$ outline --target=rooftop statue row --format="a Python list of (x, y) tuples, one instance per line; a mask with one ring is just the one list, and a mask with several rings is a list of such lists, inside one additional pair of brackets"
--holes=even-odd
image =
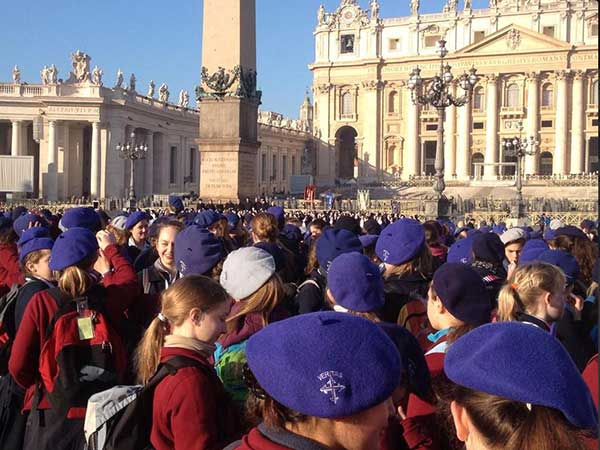
[(285, 118), (282, 114), (274, 112), (266, 111), (259, 111), (258, 122), (261, 124), (278, 128), (284, 128), (286, 129), (304, 132), (310, 132), (310, 125), (307, 121)]

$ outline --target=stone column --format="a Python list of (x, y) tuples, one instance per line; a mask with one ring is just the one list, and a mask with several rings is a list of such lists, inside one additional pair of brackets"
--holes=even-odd
[[(445, 155), (445, 176), (447, 180), (452, 178), (456, 173), (456, 107), (452, 105), (446, 109), (445, 116), (445, 141), (444, 145)], [(456, 93), (456, 84), (453, 84), (451, 91), (454, 96)]]
[(153, 149), (154, 134), (151, 130), (147, 130), (145, 138), (145, 142), (148, 147), (148, 151), (144, 166), (144, 181), (145, 185), (144, 190), (146, 196), (151, 196), (154, 192), (154, 147)]
[[(539, 73), (532, 72), (527, 74), (527, 114), (527, 137), (531, 136), (538, 139), (539, 131), (540, 110), (539, 109)], [(526, 155), (525, 160), (525, 166), (524, 170), (526, 175), (535, 175), (538, 171), (539, 147), (534, 155)]]
[(553, 173), (563, 175), (567, 173), (568, 127), (568, 86), (570, 75), (569, 71), (563, 70), (556, 72), (557, 88), (555, 131), (555, 141), (554, 162)]
[(100, 191), (100, 123), (94, 121), (92, 124), (91, 149), (90, 181), (90, 194), (92, 198), (98, 198)]
[(580, 70), (575, 73), (573, 78), (572, 109), (571, 147), (570, 164), (570, 174), (577, 174), (585, 172), (584, 166), (585, 152), (585, 143), (584, 132), (585, 122), (584, 113), (585, 109), (584, 94), (584, 72)]
[(22, 144), (23, 142), (22, 136), (23, 122), (19, 120), (12, 121), (11, 156), (19, 156), (23, 154)]
[[(370, 112), (365, 115), (363, 134), (364, 138), (363, 153), (358, 155), (359, 161), (359, 165), (362, 164), (364, 168), (364, 175), (370, 175), (370, 165), (376, 166), (379, 177), (384, 169), (380, 155), (379, 127), (381, 114), (380, 105), (380, 90), (382, 86), (381, 82), (377, 80), (371, 81), (363, 81), (362, 86), (364, 111)], [(364, 150), (368, 152), (371, 160), (367, 163), (365, 160)]]
[(109, 133), (109, 140), (106, 161), (106, 172), (105, 179), (107, 180), (105, 197), (124, 198), (126, 194), (125, 190), (124, 175), (126, 161), (120, 158), (116, 148), (119, 143), (123, 144), (126, 140), (125, 129), (125, 125), (119, 122), (110, 124)]
[(457, 161), (457, 175), (459, 179), (466, 180), (469, 178), (470, 172), (471, 154), (470, 150), (471, 140), (471, 104), (469, 103), (459, 108), (458, 140)]
[(404, 153), (404, 167), (402, 173), (403, 178), (407, 180), (410, 175), (420, 175), (420, 105), (415, 105), (411, 98), (411, 94), (409, 89), (406, 89), (405, 94), (407, 101), (408, 128), (407, 131), (407, 145), (406, 150)]
[(57, 163), (57, 125), (56, 121), (48, 121), (48, 143), (47, 166), (47, 180), (45, 194), (46, 199), (50, 201), (56, 201), (58, 196)]
[[(484, 160), (486, 164), (498, 164), (498, 91), (497, 85), (498, 75), (494, 74), (487, 75), (486, 104), (486, 111), (487, 115), (486, 126), (486, 147)], [(484, 178), (490, 180), (496, 179), (498, 172), (498, 166), (486, 166), (484, 169)]]

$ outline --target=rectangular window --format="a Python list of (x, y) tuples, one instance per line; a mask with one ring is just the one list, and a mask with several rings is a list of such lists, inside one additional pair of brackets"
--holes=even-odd
[(400, 39), (396, 38), (394, 38), (389, 40), (389, 50), (392, 51), (396, 51), (400, 49)]
[(553, 121), (551, 120), (542, 120), (541, 123), (541, 127), (544, 128), (552, 128), (553, 126)]
[(433, 35), (431, 36), (426, 36), (424, 42), (425, 47), (427, 48), (431, 48), (436, 47), (438, 42), (441, 38), (441, 36), (437, 35)]
[(195, 180), (196, 153), (196, 149), (194, 148), (190, 148), (189, 157), (189, 165), (188, 182), (194, 182)]
[(473, 39), (473, 43), (476, 43), (482, 41), (485, 37), (485, 31), (475, 31), (474, 34)]
[(174, 184), (176, 183), (177, 173), (177, 147), (172, 146), (170, 149), (170, 161), (169, 182), (170, 184)]
[(594, 24), (592, 24), (590, 28), (590, 36), (593, 37), (597, 37), (598, 35), (598, 24), (596, 23)]
[(284, 155), (282, 157), (282, 177), (284, 181), (287, 179), (287, 157), (288, 156)]
[(292, 175), (295, 175), (296, 173), (296, 158), (297, 157), (293, 156), (291, 158), (291, 167)]
[(593, 119), (592, 122), (592, 126), (598, 126), (598, 119)]
[(272, 178), (271, 176), (272, 181), (276, 181), (277, 179), (277, 156), (275, 155), (273, 155), (272, 160)]
[(430, 125), (426, 125), (426, 130), (429, 131), (437, 131), (438, 127), (438, 125), (434, 124), (428, 124)]
[(484, 122), (474, 122), (473, 127), (473, 129), (481, 130), (484, 129)]
[(354, 53), (355, 38), (355, 34), (348, 34), (346, 35), (342, 35), (340, 39), (340, 46), (341, 44), (340, 53), (343, 54), (349, 54)]
[(262, 154), (261, 157), (261, 180), (263, 183), (266, 182), (267, 164), (267, 158), (265, 154)]
[(555, 27), (553, 26), (544, 26), (543, 29), (543, 34), (550, 37), (555, 37)]

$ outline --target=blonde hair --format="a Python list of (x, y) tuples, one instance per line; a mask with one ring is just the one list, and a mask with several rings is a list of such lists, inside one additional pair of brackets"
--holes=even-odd
[(88, 271), (94, 264), (97, 259), (97, 253), (94, 254), (76, 264), (77, 265), (70, 266), (62, 270), (53, 272), (54, 279), (58, 281), (58, 286), (61, 291), (72, 299), (84, 296), (92, 287), (96, 283), (88, 272)]
[(106, 225), (106, 230), (110, 233), (115, 237), (117, 245), (122, 247), (127, 245), (130, 237), (131, 237), (131, 233), (127, 230), (123, 230), (118, 228), (111, 224)]
[(169, 288), (161, 293), (161, 320), (157, 316), (150, 324), (136, 350), (135, 363), (139, 382), (146, 385), (156, 372), (160, 362), (160, 353), (166, 337), (170, 332), (172, 327), (181, 326), (189, 315), (190, 311), (196, 308), (203, 312), (207, 311), (227, 300), (229, 297), (225, 290), (215, 281), (203, 276), (189, 276), (178, 280)]
[(528, 313), (532, 312), (538, 302), (540, 297), (546, 293), (554, 293), (565, 288), (566, 278), (562, 270), (555, 266), (547, 263), (539, 262), (534, 262), (519, 266), (501, 290), (498, 299), (498, 317), (500, 321), (516, 321), (518, 314), (523, 312)]
[(260, 241), (277, 242), (279, 231), (277, 221), (273, 215), (263, 212), (256, 215), (251, 222), (251, 226), (252, 232)]
[(227, 332), (233, 332), (241, 328), (245, 318), (248, 314), (257, 313), (261, 315), (263, 326), (267, 326), (269, 322), (269, 317), (271, 313), (280, 302), (284, 295), (282, 283), (278, 275), (274, 274), (267, 282), (251, 295), (240, 301), (241, 308), (237, 313), (227, 319)]

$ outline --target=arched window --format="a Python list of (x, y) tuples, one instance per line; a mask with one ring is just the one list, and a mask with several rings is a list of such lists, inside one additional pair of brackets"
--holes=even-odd
[(394, 166), (396, 164), (395, 157), (396, 150), (396, 146), (393, 145), (388, 148), (388, 157), (387, 166), (390, 167)]
[(473, 97), (473, 106), (474, 110), (476, 110), (480, 111), (484, 109), (483, 107), (484, 97), (484, 92), (482, 87), (477, 87), (475, 90)]
[(509, 107), (518, 107), (519, 105), (519, 86), (515, 83), (509, 84), (506, 90), (506, 106)]
[(552, 84), (548, 83), (542, 87), (542, 99), (541, 103), (542, 107), (548, 107), (548, 108), (553, 106), (554, 96), (554, 90)]
[(597, 79), (592, 84), (592, 86), (590, 102), (592, 105), (598, 105), (599, 88), (599, 84)]
[(352, 116), (354, 113), (354, 103), (352, 93), (348, 92), (346, 92), (342, 94), (341, 101), (341, 112), (342, 116)]
[(477, 179), (482, 177), (484, 172), (484, 169), (482, 165), (480, 165), (484, 163), (484, 155), (480, 153), (474, 153), (472, 156), (472, 160), (471, 175), (475, 177)]
[(388, 100), (388, 113), (393, 114), (397, 113), (398, 112), (397, 103), (398, 95), (396, 91), (392, 91), (389, 95)]

